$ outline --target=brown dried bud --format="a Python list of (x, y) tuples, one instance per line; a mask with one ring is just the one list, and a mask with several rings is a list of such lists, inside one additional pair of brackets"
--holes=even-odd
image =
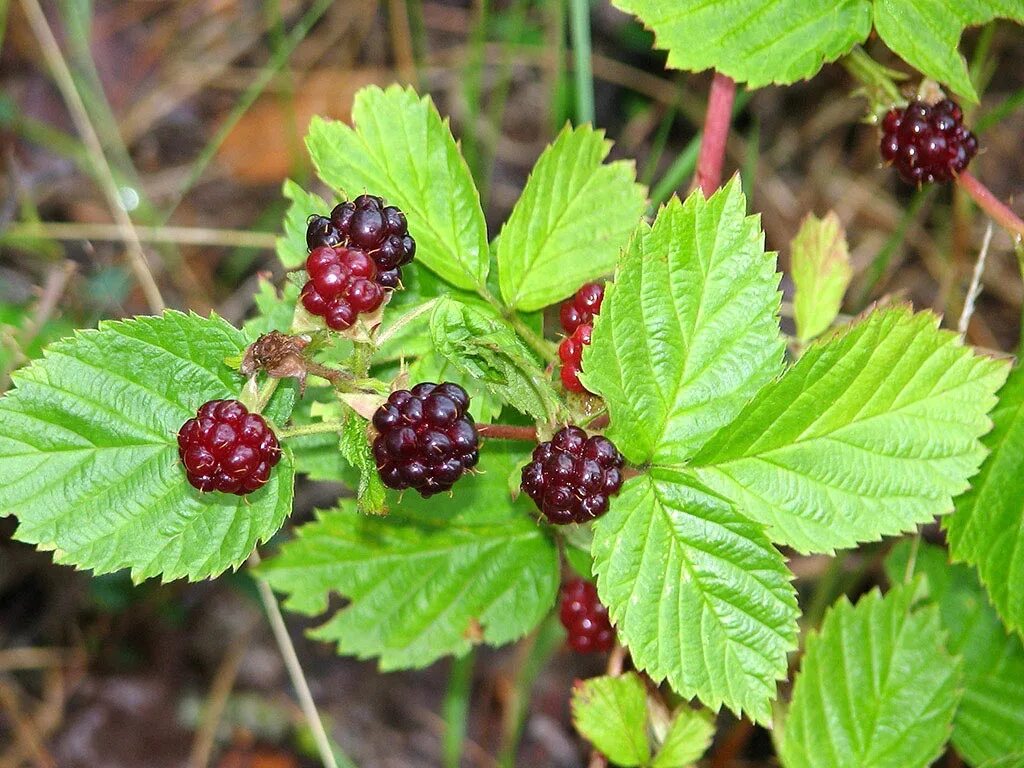
[(304, 392), (308, 367), (303, 351), (309, 343), (309, 339), (299, 336), (293, 336), (273, 331), (260, 337), (246, 349), (240, 367), (242, 375), (251, 376), (263, 370), (272, 378), (297, 378)]

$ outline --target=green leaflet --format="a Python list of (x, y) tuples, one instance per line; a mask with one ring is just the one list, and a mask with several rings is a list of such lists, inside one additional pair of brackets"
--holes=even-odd
[(574, 688), (572, 696), (572, 713), (575, 726), (596, 748), (615, 764), (629, 768), (647, 765), (650, 759), (650, 746), (647, 731), (647, 693), (643, 682), (634, 672), (617, 677), (604, 676), (588, 679)]
[[(937, 546), (921, 543), (915, 559), (915, 573), (927, 576), (928, 600), (938, 606), (942, 625), (947, 635), (946, 646), (950, 653), (962, 658), (963, 694), (956, 712), (951, 739), (958, 753), (973, 766), (1024, 754), (1024, 646), (1017, 635), (1008, 635), (982, 589), (973, 570), (963, 565), (950, 565), (945, 551)], [(891, 582), (898, 583), (904, 579), (911, 547), (909, 542), (903, 540), (892, 551), (884, 563)]]
[(783, 725), (779, 754), (785, 768), (924, 768), (939, 756), (947, 739), (959, 696), (960, 664), (943, 647), (943, 635), (936, 608), (913, 610), (914, 585), (890, 591), (884, 598), (875, 590), (862, 597), (854, 608), (844, 597), (827, 613), (820, 631), (809, 635), (800, 671), (795, 682), (790, 709)]
[(679, 768), (693, 765), (708, 750), (715, 732), (714, 719), (704, 710), (693, 710), (684, 704), (676, 710), (662, 745), (652, 763), (652, 768)]
[(417, 241), (416, 261), (460, 289), (476, 290), (485, 286), (490, 263), (486, 227), (477, 191), (446, 120), (442, 120), (429, 97), (420, 97), (411, 89), (392, 86), (384, 90), (372, 86), (358, 91), (352, 108), (353, 128), (343, 123), (313, 118), (306, 143), (321, 180), (350, 198), (368, 191), (403, 209), (409, 221), (409, 232)]
[(285, 606), (312, 616), (325, 612), (332, 592), (351, 601), (312, 633), (317, 639), (335, 641), (339, 652), (364, 658), (379, 657), (381, 669), (422, 667), (447, 654), (462, 655), (478, 642), (497, 645), (513, 641), (531, 630), (554, 605), (559, 577), (557, 547), (526, 512), (528, 500), (512, 501), (504, 483), (521, 456), (508, 446), (492, 445), (482, 455), (481, 472), (459, 480), (457, 501), (440, 496), (425, 500), (409, 492), (387, 517), (360, 516), (349, 501), (297, 530), (297, 538), (283, 546), (280, 554), (265, 562), (259, 571), (273, 588), (288, 595)]
[(827, 330), (836, 319), (852, 275), (845, 233), (836, 213), (830, 211), (822, 220), (810, 213), (804, 220), (799, 231), (791, 243), (791, 274), (795, 286), (794, 313), (798, 341), (804, 344)]
[(798, 609), (784, 560), (758, 526), (740, 515), (728, 502), (681, 473), (656, 468), (649, 474), (628, 480), (619, 496), (613, 499), (610, 511), (596, 522), (593, 549), (599, 593), (637, 667), (648, 672), (656, 680), (666, 679), (683, 698), (697, 696), (714, 711), (724, 705), (761, 723), (770, 721), (770, 702), (776, 695), (776, 681), (786, 676), (786, 654), (796, 646)]
[(585, 282), (613, 271), (620, 251), (627, 243), (645, 207), (645, 188), (635, 183), (635, 168), (632, 162), (618, 161), (602, 165), (611, 147), (603, 133), (587, 125), (572, 129), (567, 125), (539, 158), (516, 205), (502, 230), (497, 247), (501, 294), (508, 306), (528, 311), (540, 309), (572, 294)]
[(593, 333), (593, 341), (583, 354), (583, 380), (588, 389), (605, 397), (612, 418), (608, 435), (632, 462), (678, 465), (700, 448), (717, 430), (732, 421), (754, 395), (782, 370), (784, 344), (778, 329), (779, 292), (774, 253), (765, 253), (758, 217), (746, 216), (746, 202), (736, 177), (707, 201), (698, 190), (682, 204), (674, 198), (661, 210), (652, 228), (642, 224), (617, 270), (614, 284), (609, 285)]
[(367, 434), (368, 422), (350, 410), (346, 415), (340, 442), (340, 452), (351, 466), (358, 470), (359, 478), (355, 489), (358, 511), (363, 514), (385, 514), (387, 510), (385, 503), (385, 488), (378, 472)]
[[(82, 331), (47, 348), (44, 358), (14, 375), (16, 388), (0, 401), (0, 513), (19, 517), (16, 538), (55, 552), (54, 560), (103, 573), (130, 567), (134, 580), (160, 575), (164, 580), (206, 578), (239, 565), (257, 545), (278, 530), (291, 510), (293, 477), (292, 458), (287, 450), (265, 487), (245, 499), (221, 494), (201, 494), (188, 484), (177, 456), (176, 430), (209, 399), (237, 397), (243, 382), (223, 361), (241, 352), (247, 342), (245, 335), (218, 317), (205, 318), (170, 311), (159, 317), (141, 317), (121, 322), (102, 322), (98, 330)], [(286, 420), (294, 397), (293, 387), (281, 387), (267, 412), (273, 419)]]
[(974, 354), (953, 332), (938, 330), (935, 316), (899, 307), (876, 311), (865, 319), (816, 342), (784, 376), (766, 387), (733, 423), (721, 430), (692, 461), (695, 474), (705, 483), (734, 502), (744, 513), (766, 525), (773, 540), (807, 552), (826, 552), (908, 530), (952, 509), (952, 497), (966, 489), (986, 453), (979, 439), (992, 425), (987, 415), (1007, 371), (1007, 364)]
[(990, 452), (970, 490), (956, 501), (956, 512), (945, 521), (951, 550), (955, 559), (975, 565), (996, 609), (1006, 625), (1024, 636), (1024, 510), (1024, 486), (1021, 481), (1021, 468), (1024, 463), (1024, 368), (1016, 367), (1000, 392), (998, 405), (992, 414), (995, 429), (982, 441)]

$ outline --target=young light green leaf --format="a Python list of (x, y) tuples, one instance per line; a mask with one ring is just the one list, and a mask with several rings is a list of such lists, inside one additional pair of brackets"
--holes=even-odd
[(651, 473), (628, 480), (619, 496), (613, 499), (610, 511), (596, 522), (593, 549), (599, 593), (637, 667), (645, 670), (656, 680), (666, 679), (683, 698), (697, 697), (716, 712), (722, 704), (763, 724), (771, 719), (770, 702), (776, 695), (776, 681), (786, 676), (786, 654), (796, 646), (798, 609), (782, 555), (771, 545), (760, 526), (739, 515), (729, 503), (681, 472), (656, 468)]
[(614, 284), (609, 285), (594, 327), (592, 344), (584, 349), (582, 379), (589, 390), (604, 397), (612, 417), (608, 435), (633, 463), (649, 462), (677, 465), (701, 447), (716, 430), (733, 420), (754, 393), (782, 371), (784, 344), (778, 329), (779, 292), (774, 253), (766, 253), (757, 217), (748, 217), (739, 179), (735, 178), (706, 201), (698, 189), (682, 204), (674, 198), (659, 214), (652, 228), (641, 225), (617, 271)]
[(253, 341), (261, 335), (274, 330), (286, 332), (290, 329), (295, 308), (299, 295), (299, 287), (290, 281), (284, 281), (280, 293), (272, 282), (260, 276), (258, 286), (254, 299), (258, 313), (243, 324), (243, 329), (247, 337)]
[(421, 98), (411, 89), (392, 86), (385, 90), (371, 86), (357, 92), (352, 110), (354, 127), (314, 117), (306, 141), (314, 164), (323, 182), (351, 197), (367, 192), (376, 194), (402, 209), (408, 218), (409, 232), (417, 242), (416, 261), (461, 289), (474, 290), (485, 287), (489, 264), (486, 226), (477, 191), (446, 120), (442, 120), (429, 97)]
[(366, 420), (351, 411), (346, 416), (340, 442), (340, 451), (348, 463), (359, 471), (359, 480), (356, 490), (357, 508), (360, 513), (378, 515), (387, 513), (385, 502), (385, 488), (378, 472), (367, 434), (368, 424)]
[[(55, 561), (93, 570), (98, 574), (129, 568), (137, 581), (160, 574), (164, 580), (205, 578), (239, 565), (257, 545), (277, 531), (291, 510), (293, 479), (292, 459), (287, 449), (266, 486), (244, 498), (217, 493), (201, 494), (189, 485), (177, 455), (176, 432), (206, 400), (238, 396), (243, 381), (222, 362), (245, 349), (246, 336), (221, 319), (167, 312), (162, 316), (101, 323), (98, 330), (84, 331), (48, 347), (44, 358), (14, 375), (16, 388), (0, 400), (0, 515), (14, 514), (19, 520), (16, 538), (55, 552)], [(268, 410), (278, 419), (287, 418), (294, 392), (290, 386), (282, 389)]]
[(707, 750), (711, 743), (715, 730), (714, 720), (705, 709), (695, 710), (685, 705), (677, 709), (666, 736), (652, 763), (652, 768), (683, 768), (694, 765)]
[(501, 401), (506, 402), (523, 413), (548, 421), (553, 421), (558, 409), (559, 398), (531, 352), (519, 338), (514, 329), (495, 313), (450, 299), (442, 299), (436, 305), (431, 318), (431, 332), (435, 349), (466, 375), (481, 382)]
[(513, 641), (531, 630), (554, 605), (559, 576), (557, 547), (526, 513), (527, 500), (511, 501), (504, 480), (522, 455), (497, 444), (482, 454), (481, 472), (459, 480), (456, 501), (442, 496), (424, 500), (408, 492), (386, 517), (359, 515), (350, 501), (298, 529), (297, 538), (285, 544), (280, 554), (264, 563), (259, 573), (277, 590), (288, 595), (285, 607), (312, 616), (326, 612), (331, 592), (347, 598), (350, 602), (311, 634), (319, 639), (337, 642), (338, 653), (380, 658), (381, 669), (422, 667), (447, 654), (463, 654), (479, 642), (497, 645)]
[(790, 710), (783, 725), (780, 754), (784, 768), (924, 768), (940, 755), (948, 736), (959, 696), (960, 664), (943, 648), (943, 635), (936, 608), (913, 609), (915, 585), (890, 591), (884, 599), (876, 589), (861, 598), (855, 608), (844, 596), (827, 614), (820, 632), (808, 636), (800, 673), (796, 677)]
[(276, 239), (276, 250), (279, 260), (285, 269), (294, 269), (304, 266), (308, 254), (306, 241), (307, 221), (312, 214), (329, 215), (333, 205), (314, 193), (307, 192), (291, 179), (285, 181), (282, 190), (284, 197), (291, 201), (286, 213), (283, 225), (284, 235)]
[(809, 78), (818, 72), (824, 62), (833, 61), (867, 38), (871, 30), (871, 0), (685, 0), (613, 0), (616, 6), (635, 15), (654, 32), (656, 45), (668, 52), (668, 67), (693, 71), (715, 69), (753, 88), (775, 83), (785, 84)]
[(949, 86), (958, 94), (976, 104), (978, 100), (963, 58), (957, 49), (961, 35), (965, 27), (983, 24), (1000, 17), (1024, 22), (1024, 5), (1018, 0), (874, 0), (874, 21), (878, 34), (889, 47), (907, 62), (932, 79)]
[(643, 681), (634, 673), (630, 672), (617, 677), (607, 676), (592, 678), (576, 685), (572, 695), (573, 720), (577, 730), (614, 764), (628, 768), (647, 765), (650, 759), (650, 748), (647, 725), (647, 693)]
[(827, 330), (837, 317), (852, 274), (845, 232), (837, 215), (831, 210), (822, 220), (810, 213), (804, 220), (799, 231), (791, 243), (791, 274), (795, 285), (794, 313), (798, 339), (803, 345)]
[(986, 454), (979, 438), (991, 428), (988, 412), (1009, 368), (1005, 363), (974, 354), (954, 333), (937, 329), (937, 318), (929, 313), (913, 314), (907, 307), (896, 307), (874, 312), (865, 319), (816, 342), (782, 378), (767, 386), (733, 423), (721, 430), (692, 461), (696, 474), (705, 483), (734, 502), (744, 513), (768, 526), (769, 537), (804, 552), (826, 552), (909, 530), (951, 510), (953, 497), (965, 489)]
[[(945, 550), (922, 542), (916, 555), (914, 572), (926, 576), (929, 601), (938, 606), (942, 625), (947, 634), (946, 646), (950, 653), (962, 658), (963, 678), (963, 694), (953, 723), (952, 742), (959, 754), (972, 766), (1024, 753), (1024, 646), (1017, 635), (1008, 635), (982, 589), (973, 570), (963, 565), (950, 565)], [(908, 541), (897, 544), (886, 559), (886, 570), (892, 583), (901, 583), (906, 572), (911, 548)]]
[(992, 414), (994, 429), (983, 441), (990, 452), (969, 491), (957, 500), (955, 513), (945, 521), (951, 551), (955, 559), (975, 565), (997, 611), (1006, 625), (1024, 636), (1024, 486), (1019, 475), (1024, 461), (1024, 367), (1017, 366), (999, 393), (999, 402)]
[(644, 210), (646, 189), (635, 182), (635, 164), (624, 161), (602, 164), (611, 148), (603, 133), (587, 125), (573, 129), (567, 125), (538, 160), (514, 209), (502, 230), (497, 246), (497, 259), (501, 293), (508, 306), (528, 311), (536, 310), (569, 296), (585, 282), (612, 272), (621, 249), (625, 247)]

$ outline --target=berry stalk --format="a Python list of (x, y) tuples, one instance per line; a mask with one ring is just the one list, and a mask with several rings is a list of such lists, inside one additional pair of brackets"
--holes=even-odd
[(997, 223), (1013, 235), (1016, 240), (1024, 239), (1024, 221), (999, 199), (979, 180), (967, 171), (963, 171), (958, 176), (956, 180), (960, 187)]
[(734, 81), (726, 75), (716, 71), (711, 85), (705, 119), (703, 139), (701, 143), (695, 179), (695, 186), (700, 188), (705, 197), (710, 197), (721, 185), (722, 172), (736, 86)]

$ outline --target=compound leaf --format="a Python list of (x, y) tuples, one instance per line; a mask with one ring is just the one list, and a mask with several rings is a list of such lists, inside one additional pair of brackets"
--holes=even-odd
[(992, 415), (995, 429), (982, 441), (990, 451), (970, 491), (957, 500), (955, 513), (945, 521), (951, 551), (955, 559), (975, 565), (997, 611), (1006, 625), (1024, 636), (1024, 486), (1019, 475), (1024, 461), (1024, 368), (1019, 367), (1014, 370), (999, 394), (999, 403)]
[(749, 399), (782, 370), (784, 344), (778, 329), (779, 292), (774, 253), (766, 253), (758, 218), (746, 215), (746, 203), (737, 177), (706, 201), (698, 189), (682, 204), (674, 198), (661, 210), (652, 228), (640, 225), (606, 295), (594, 327), (592, 344), (584, 350), (582, 378), (588, 389), (604, 397), (612, 417), (608, 435), (634, 464), (648, 462), (678, 465), (739, 414)]
[(424, 666), (447, 654), (464, 654), (476, 643), (500, 644), (513, 641), (531, 630), (554, 605), (559, 576), (557, 547), (526, 513), (527, 500), (511, 501), (505, 481), (522, 456), (500, 446), (490, 446), (482, 455), (481, 472), (459, 480), (457, 501), (436, 497), (424, 500), (409, 492), (387, 517), (360, 515), (349, 500), (336, 509), (319, 513), (317, 520), (298, 529), (296, 539), (285, 544), (279, 554), (261, 565), (260, 573), (274, 589), (287, 594), (286, 607), (313, 617), (326, 611), (331, 592), (345, 597), (350, 602), (311, 634), (321, 640), (336, 641), (338, 652), (364, 658), (379, 657), (382, 670)]
[(587, 125), (573, 129), (567, 126), (539, 158), (498, 240), (497, 257), (501, 293), (508, 306), (528, 311), (540, 309), (573, 293), (581, 284), (612, 271), (621, 249), (626, 245), (642, 214), (645, 202), (645, 188), (635, 182), (635, 164), (624, 161), (602, 164), (612, 146), (602, 133)]
[(613, 499), (610, 511), (595, 523), (593, 550), (599, 593), (637, 667), (645, 670), (656, 680), (666, 679), (683, 698), (696, 696), (714, 711), (725, 705), (762, 723), (770, 720), (770, 701), (775, 697), (777, 680), (786, 677), (786, 654), (795, 647), (797, 606), (782, 555), (771, 545), (760, 526), (739, 515), (729, 503), (681, 472), (656, 467), (651, 473), (628, 480), (619, 496)]
[(806, 551), (826, 552), (908, 530), (952, 510), (952, 497), (965, 490), (986, 453), (979, 439), (992, 426), (987, 414), (1008, 371), (1005, 363), (976, 355), (952, 332), (939, 330), (936, 316), (898, 307), (875, 311), (865, 319), (814, 343), (784, 376), (766, 387), (735, 421), (719, 432), (693, 460), (696, 474), (705, 483), (734, 502), (746, 514), (767, 525), (772, 540)]
[[(15, 389), (0, 399), (0, 514), (18, 516), (17, 538), (54, 552), (55, 561), (93, 570), (98, 574), (129, 568), (137, 581), (150, 577), (201, 579), (238, 566), (258, 544), (277, 531), (291, 510), (293, 483), (292, 458), (287, 450), (265, 487), (244, 498), (215, 493), (201, 494), (188, 484), (177, 455), (176, 431), (207, 400), (237, 396), (243, 382), (223, 361), (242, 352), (247, 343), (246, 335), (223, 320), (169, 311), (162, 316), (101, 323), (98, 329), (83, 331), (48, 347), (43, 358), (14, 375)], [(294, 388), (282, 387), (267, 412), (278, 419), (287, 418)]]
[(306, 141), (317, 172), (325, 183), (351, 197), (367, 192), (380, 195), (403, 210), (409, 222), (409, 231), (417, 243), (416, 261), (459, 288), (473, 290), (484, 287), (490, 263), (485, 223), (479, 197), (468, 168), (451, 133), (447, 120), (443, 121), (429, 97), (420, 97), (411, 89), (392, 86), (384, 90), (377, 87), (365, 87), (356, 94), (352, 110), (353, 126), (314, 117)]
[(578, 684), (573, 690), (572, 701), (573, 720), (578, 731), (613, 763), (628, 768), (646, 765), (650, 759), (650, 747), (647, 728), (647, 692), (643, 681), (633, 672), (616, 677), (606, 676), (592, 678)]
[(829, 328), (839, 313), (843, 298), (852, 276), (852, 270), (845, 233), (837, 215), (831, 211), (822, 219), (808, 214), (791, 244), (791, 274), (795, 286), (794, 301), (794, 316), (798, 340), (805, 344)]
[(948, 737), (959, 695), (960, 663), (945, 650), (938, 612), (934, 607), (913, 610), (915, 585), (890, 591), (884, 598), (875, 590), (862, 597), (854, 608), (844, 596), (827, 614), (820, 631), (808, 636), (800, 673), (796, 677), (790, 709), (783, 725), (780, 754), (784, 768), (924, 768), (939, 756)]

